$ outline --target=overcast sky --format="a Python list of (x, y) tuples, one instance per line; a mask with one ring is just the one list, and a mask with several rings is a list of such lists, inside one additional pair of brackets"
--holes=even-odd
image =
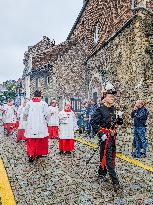
[(0, 0), (0, 83), (7, 80), (13, 79), (17, 80), (18, 78), (22, 76), (23, 67), (23, 59), (24, 53), (27, 49), (28, 46), (34, 45), (41, 40), (43, 36), (47, 36), (51, 39), (55, 39), (56, 44), (64, 41), (68, 35), (81, 9), (83, 4), (83, 0)]

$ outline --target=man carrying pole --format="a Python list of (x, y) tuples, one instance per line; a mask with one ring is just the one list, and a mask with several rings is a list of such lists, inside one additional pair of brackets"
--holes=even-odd
[(116, 146), (116, 135), (117, 135), (116, 131), (117, 125), (121, 125), (123, 122), (121, 113), (120, 112), (117, 116), (116, 111), (116, 109), (114, 105), (115, 98), (114, 96), (116, 92), (113, 87), (114, 86), (110, 85), (105, 87), (106, 91), (103, 94), (103, 98), (101, 106), (99, 107), (93, 115), (91, 121), (92, 126), (95, 132), (96, 133), (97, 133), (99, 137), (100, 151), (100, 164), (98, 172), (99, 177), (103, 178), (104, 181), (106, 181), (107, 170), (108, 171), (112, 181), (115, 193), (120, 188), (119, 181), (115, 169)]

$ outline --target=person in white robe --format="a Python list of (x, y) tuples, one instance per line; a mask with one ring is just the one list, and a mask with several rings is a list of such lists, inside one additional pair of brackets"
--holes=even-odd
[(58, 134), (59, 120), (59, 110), (57, 105), (57, 101), (56, 100), (52, 100), (51, 103), (51, 105), (49, 107), (49, 113), (48, 126), (49, 138), (53, 139), (58, 138)]
[(4, 112), (3, 116), (4, 115), (3, 119), (4, 123), (4, 128), (6, 132), (7, 135), (11, 134), (15, 131), (16, 127), (16, 123), (17, 117), (16, 118), (17, 112), (15, 106), (12, 104), (14, 103), (12, 99), (9, 99), (7, 104), (4, 107)]
[(67, 103), (66, 101), (64, 110), (59, 113), (59, 146), (60, 154), (65, 153), (71, 153), (74, 149), (74, 133), (76, 125), (75, 115), (73, 111), (71, 109), (71, 105), (68, 101)]
[(27, 121), (26, 125), (25, 134), (27, 145), (27, 154), (29, 158), (29, 162), (32, 162), (37, 158), (41, 156), (47, 156), (48, 152), (48, 132), (47, 119), (49, 114), (48, 107), (47, 103), (42, 100), (41, 97), (41, 91), (36, 90), (34, 94), (34, 98), (28, 102), (25, 108), (25, 112), (24, 116)]
[(1, 102), (0, 103), (0, 126), (3, 126), (3, 114), (4, 110)]
[(26, 99), (19, 108), (17, 114), (18, 119), (19, 121), (19, 125), (17, 133), (17, 138), (16, 142), (18, 142), (22, 140), (26, 140), (25, 135), (26, 122), (24, 118), (25, 109), (26, 105)]

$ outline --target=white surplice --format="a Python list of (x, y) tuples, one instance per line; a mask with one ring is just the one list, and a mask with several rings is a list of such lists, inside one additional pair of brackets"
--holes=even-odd
[(69, 112), (65, 112), (64, 110), (60, 112), (59, 115), (59, 139), (74, 139), (75, 124), (76, 120), (75, 119), (75, 115), (73, 111)]
[(16, 123), (16, 109), (14, 105), (10, 106), (9, 105), (5, 105), (4, 108), (4, 112), (3, 119), (4, 123)]
[(25, 108), (24, 106), (20, 106), (17, 113), (17, 116), (19, 120), (19, 128), (17, 129), (25, 129), (26, 127), (26, 122), (24, 118)]
[(59, 126), (59, 110), (57, 106), (56, 107), (50, 106), (49, 107), (49, 115), (48, 122), (48, 126)]
[(27, 122), (25, 132), (25, 137), (28, 138), (43, 138), (48, 136), (47, 117), (48, 119), (49, 112), (47, 103), (41, 100), (40, 102), (33, 102), (32, 100), (28, 102), (25, 108), (25, 113), (24, 118), (27, 118)]

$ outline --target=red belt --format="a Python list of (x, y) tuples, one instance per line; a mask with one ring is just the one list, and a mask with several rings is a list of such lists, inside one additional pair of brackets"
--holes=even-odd
[[(102, 131), (105, 135), (106, 133), (108, 136), (105, 143), (105, 147), (103, 156), (102, 160), (100, 164), (103, 170), (104, 170), (104, 169), (106, 165), (106, 155), (108, 143), (111, 137), (111, 132), (113, 131), (110, 129), (104, 128), (100, 128), (99, 132), (98, 133), (99, 135)], [(116, 129), (113, 130), (114, 131), (114, 135), (115, 147), (116, 145)], [(113, 153), (113, 157), (114, 161), (113, 159), (114, 163), (113, 161), (114, 167), (115, 165), (116, 152)]]

